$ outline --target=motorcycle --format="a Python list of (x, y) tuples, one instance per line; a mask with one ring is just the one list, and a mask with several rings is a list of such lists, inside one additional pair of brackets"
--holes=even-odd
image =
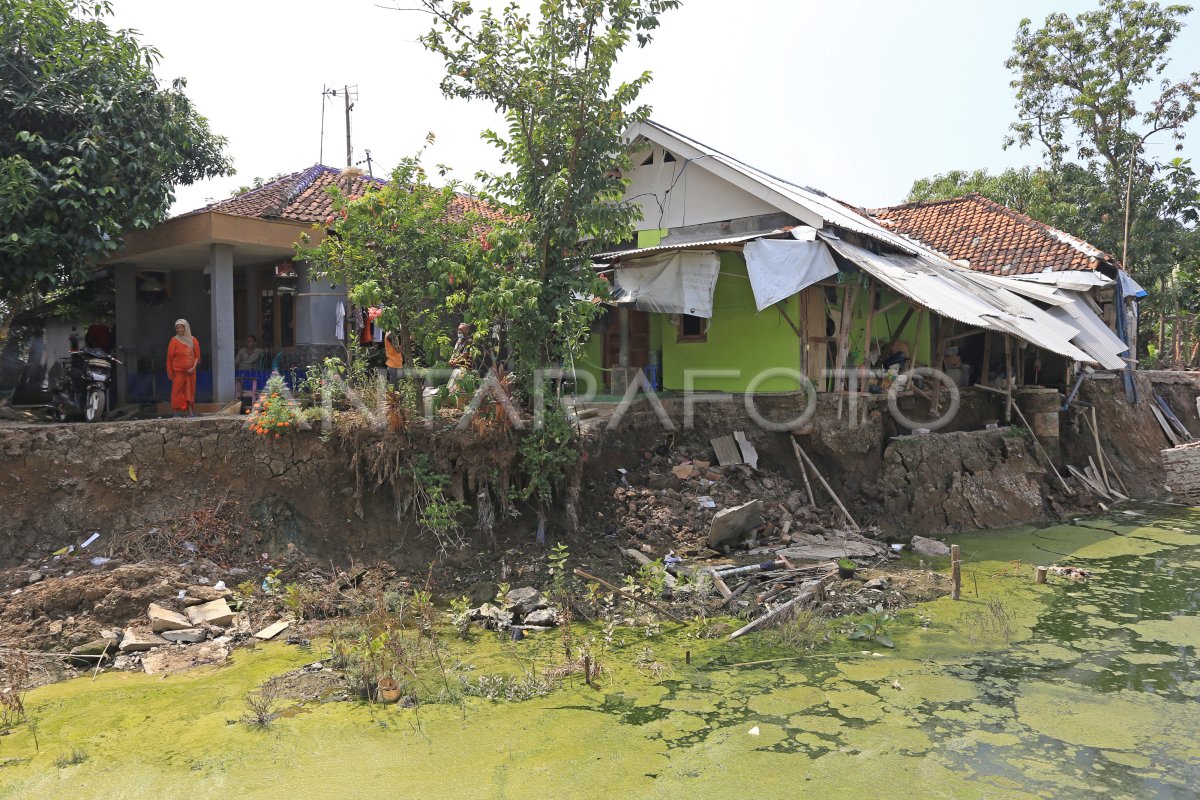
[(86, 348), (72, 353), (61, 361), (61, 372), (52, 385), (49, 405), (56, 419), (64, 421), (71, 417), (82, 417), (85, 422), (96, 422), (102, 419), (107, 411), (109, 392), (115, 381), (115, 367), (123, 363), (100, 349)]

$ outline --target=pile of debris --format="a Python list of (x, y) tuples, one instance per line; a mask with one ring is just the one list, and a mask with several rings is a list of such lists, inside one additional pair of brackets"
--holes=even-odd
[[(220, 582), (214, 586), (193, 585), (181, 591), (173, 604), (183, 610), (177, 611), (160, 603), (149, 603), (145, 621), (129, 623), (124, 629), (110, 629), (102, 632), (101, 637), (91, 642), (72, 648), (69, 660), (80, 666), (96, 667), (110, 665), (116, 669), (142, 669), (148, 674), (168, 673), (200, 665), (223, 662), (228, 658), (232, 645), (250, 639), (251, 625), (245, 613), (235, 613), (228, 603), (233, 593)], [(269, 640), (288, 628), (291, 621), (277, 620), (252, 635), (256, 639)]]
[(536, 632), (549, 630), (557, 626), (559, 621), (559, 614), (539, 591), (531, 586), (510, 590), (504, 597), (501, 606), (490, 603), (483, 603), (479, 607), (471, 609), (467, 612), (469, 622), (478, 622), (486, 628), (497, 631), (512, 630), (515, 638), (526, 632)]
[(676, 555), (687, 559), (711, 557), (766, 546), (790, 548), (789, 558), (820, 560), (841, 557), (869, 557), (883, 552), (885, 548), (874, 537), (882, 536), (877, 528), (860, 529), (831, 501), (819, 506), (814, 496), (796, 487), (787, 476), (745, 463), (718, 465), (713, 458), (664, 446), (643, 453), (642, 463), (635, 469), (622, 470), (614, 492), (615, 532), (642, 552)]

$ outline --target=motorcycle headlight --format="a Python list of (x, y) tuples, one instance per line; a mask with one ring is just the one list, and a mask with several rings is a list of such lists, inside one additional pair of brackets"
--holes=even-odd
[(88, 379), (96, 381), (107, 381), (108, 377), (107, 373), (100, 371), (88, 371)]

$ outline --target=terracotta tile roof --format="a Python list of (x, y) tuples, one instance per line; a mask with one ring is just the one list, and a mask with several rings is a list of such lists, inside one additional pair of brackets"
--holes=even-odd
[[(318, 164), (304, 170), (287, 175), (219, 202), (213, 203), (189, 213), (217, 212), (238, 216), (273, 220), (278, 219), (307, 223), (322, 223), (332, 215), (332, 200), (325, 189), (336, 184), (348, 195), (359, 195), (385, 184), (383, 179), (371, 177), (354, 170), (343, 176), (343, 170)], [(471, 211), (486, 219), (503, 220), (509, 218), (505, 213), (476, 198), (460, 194), (455, 204), (460, 213)], [(486, 226), (476, 225), (476, 233), (486, 232)]]
[(966, 260), (973, 270), (1000, 275), (1028, 274), (1045, 271), (1093, 270), (1105, 262), (1117, 267), (1117, 259), (1082, 240), (993, 201), (976, 192), (965, 196), (943, 201), (916, 203), (869, 211), (870, 215), (881, 225), (936, 250), (953, 260)]

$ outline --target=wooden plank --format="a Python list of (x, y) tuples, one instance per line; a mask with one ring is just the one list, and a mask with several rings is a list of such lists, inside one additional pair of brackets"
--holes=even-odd
[(1012, 397), (1014, 381), (1011, 354), (1011, 335), (1005, 334), (1005, 357), (1006, 391), (1005, 420), (1006, 424), (1011, 423)]
[[(888, 355), (890, 355), (890, 349), (901, 336), (913, 314), (917, 308), (911, 304), (908, 310), (886, 344), (886, 348), (889, 352)], [(882, 348), (881, 355), (883, 355)]]
[[(1124, 494), (1128, 496), (1130, 494), (1120, 475), (1112, 459), (1101, 449), (1100, 451), (1103, 461), (1107, 462), (1109, 473), (1116, 478)], [(1093, 427), (1092, 422), (1086, 414), (1082, 417), (1092, 430), (1094, 435), (1098, 438), (1098, 423)]]
[(985, 337), (983, 359), (981, 373), (979, 383), (987, 385), (990, 371), (990, 364), (992, 337), (991, 332), (985, 332)]
[(1105, 467), (1102, 451), (1098, 434), (1098, 426), (1095, 405), (1090, 410), (1091, 424), (1096, 453), (1096, 457), (1099, 461), (1100, 474), (1103, 479), (1104, 486), (1111, 492), (1112, 488), (1111, 484), (1108, 479), (1107, 471)]
[(1182, 443), (1170, 427), (1156, 403), (1151, 403), (1149, 407), (1172, 446), (1178, 446)]
[(1189, 441), (1196, 439), (1174, 413), (1165, 398), (1156, 393), (1155, 399), (1165, 417), (1182, 440)]

